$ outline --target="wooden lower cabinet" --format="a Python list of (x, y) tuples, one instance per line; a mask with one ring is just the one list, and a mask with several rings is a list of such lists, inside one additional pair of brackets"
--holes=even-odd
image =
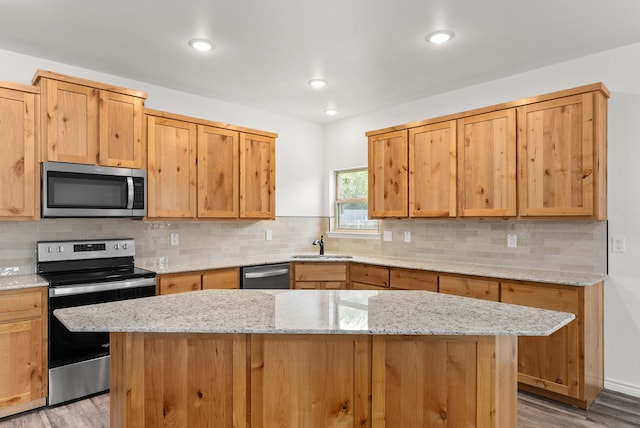
[(477, 427), (500, 428), (517, 426), (516, 336), (399, 336), (251, 334), (141, 333), (111, 333), (111, 427), (164, 426), (194, 427), (199, 426), (246, 428), (296, 427), (315, 428), (338, 427), (362, 428), (431, 427)]
[(247, 427), (246, 387), (247, 375), (247, 335), (223, 334), (123, 333), (110, 333), (111, 350), (110, 391), (110, 426), (114, 428), (137, 427), (201, 427), (240, 428)]
[(188, 273), (166, 274), (158, 275), (157, 280), (157, 288), (158, 292), (157, 294), (162, 295), (178, 293), (201, 290), (202, 286), (201, 277), (201, 273), (197, 272), (196, 273), (190, 272)]
[(47, 317), (48, 287), (39, 287), (19, 290), (0, 291), (0, 418), (21, 412), (44, 406), (46, 402), (48, 384), (47, 377)]
[(587, 409), (604, 386), (603, 358), (603, 283), (587, 287), (578, 287), (524, 282), (520, 283), (502, 282), (502, 302), (574, 313), (577, 319), (548, 337), (519, 337), (518, 342), (518, 379), (521, 389)]
[(439, 292), (443, 293), (494, 301), (499, 301), (500, 297), (500, 283), (494, 280), (471, 277), (459, 276), (439, 275)]
[(318, 428), (333, 427), (356, 427), (369, 426), (370, 345), (369, 337), (358, 335), (251, 335), (251, 372), (250, 376), (251, 428), (292, 427)]
[(432, 336), (374, 336), (372, 346), (372, 426), (377, 428), (416, 427), (516, 427), (517, 402), (516, 368), (513, 362), (517, 354), (516, 337)]
[(347, 263), (327, 263), (323, 262), (317, 263), (311, 263), (305, 262), (303, 263), (291, 263), (291, 288), (296, 289), (347, 289)]
[(239, 289), (239, 268), (234, 267), (232, 268), (228, 268), (205, 271), (202, 274), (202, 289)]
[(349, 266), (349, 283), (351, 289), (363, 290), (389, 289), (389, 268), (382, 266), (372, 265), (357, 263), (351, 263)]
[(158, 275), (157, 280), (157, 294), (162, 295), (201, 290), (208, 289), (228, 289), (239, 288), (239, 267), (212, 270)]
[(434, 292), (438, 292), (438, 274), (431, 272), (418, 270), (395, 268), (390, 268), (390, 278), (389, 283), (391, 289), (404, 290), (421, 290)]

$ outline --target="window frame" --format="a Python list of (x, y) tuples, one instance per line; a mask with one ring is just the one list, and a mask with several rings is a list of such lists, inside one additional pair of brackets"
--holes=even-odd
[(352, 203), (361, 204), (366, 204), (368, 209), (368, 185), (367, 188), (367, 194), (365, 197), (340, 199), (338, 198), (339, 192), (339, 175), (343, 173), (364, 172), (368, 172), (367, 166), (362, 167), (358, 167), (333, 170), (333, 183), (333, 220), (330, 229), (331, 233), (344, 234), (369, 235), (373, 236), (379, 234), (380, 221), (370, 219), (368, 220), (375, 223), (375, 228), (368, 229), (342, 228), (339, 227), (340, 221), (339, 222), (340, 205)]

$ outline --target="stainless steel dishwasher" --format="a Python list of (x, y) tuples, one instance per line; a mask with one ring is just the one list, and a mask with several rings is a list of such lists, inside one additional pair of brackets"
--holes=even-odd
[(290, 272), (289, 263), (281, 263), (275, 264), (241, 267), (241, 281), (240, 288), (245, 289), (290, 289)]

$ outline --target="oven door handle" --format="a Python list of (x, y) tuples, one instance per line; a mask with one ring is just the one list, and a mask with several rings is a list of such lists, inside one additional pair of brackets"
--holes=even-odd
[(98, 283), (79, 284), (66, 286), (55, 287), (49, 288), (49, 297), (56, 297), (92, 293), (115, 290), (141, 287), (148, 286), (155, 286), (156, 282), (156, 278), (140, 278), (128, 280)]

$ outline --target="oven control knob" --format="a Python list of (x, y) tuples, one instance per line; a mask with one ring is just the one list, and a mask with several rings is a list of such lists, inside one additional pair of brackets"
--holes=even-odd
[(128, 245), (127, 243), (123, 243), (122, 246), (122, 247), (124, 250), (128, 249)]
[(62, 246), (58, 246), (57, 251), (60, 252), (64, 252), (64, 247)]
[(51, 253), (53, 252), (53, 248), (51, 247), (47, 247), (47, 253)]
[(114, 249), (117, 250), (119, 249), (119, 244), (115, 243), (117, 244), (114, 244)]

